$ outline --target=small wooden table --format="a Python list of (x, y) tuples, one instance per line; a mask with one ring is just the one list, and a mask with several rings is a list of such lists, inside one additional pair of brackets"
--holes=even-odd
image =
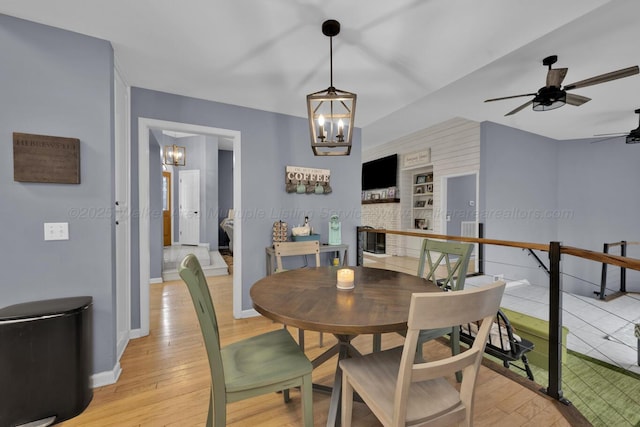
[[(361, 334), (375, 334), (406, 331), (411, 295), (417, 292), (436, 292), (441, 290), (436, 285), (416, 276), (394, 271), (363, 267), (351, 267), (355, 272), (355, 288), (351, 290), (339, 290), (336, 286), (336, 272), (341, 267), (320, 267), (291, 270), (268, 276), (255, 283), (250, 290), (254, 308), (265, 317), (300, 329), (331, 333), (338, 339), (338, 343), (312, 361), (314, 368), (325, 362), (337, 353), (338, 360), (360, 354), (351, 343), (352, 339)], [(339, 420), (342, 374), (339, 364), (336, 368), (333, 387), (314, 385), (314, 389), (332, 392), (327, 426), (334, 426)]]
[[(344, 244), (334, 245), (320, 244), (319, 249), (320, 253), (335, 252), (339, 260), (341, 259), (340, 265), (348, 266), (348, 245)], [(266, 274), (269, 275), (273, 274), (275, 270), (275, 259), (276, 261), (275, 251), (273, 246), (265, 247)]]

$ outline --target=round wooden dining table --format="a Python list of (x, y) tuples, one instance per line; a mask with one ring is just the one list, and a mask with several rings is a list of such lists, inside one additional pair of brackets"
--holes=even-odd
[[(431, 282), (417, 276), (390, 270), (362, 267), (348, 267), (354, 271), (354, 288), (349, 290), (337, 289), (337, 270), (343, 267), (317, 267), (291, 270), (268, 276), (256, 282), (250, 290), (254, 308), (262, 315), (275, 321), (302, 329), (330, 333), (336, 337), (339, 342), (312, 361), (314, 369), (338, 353), (338, 360), (360, 354), (351, 343), (352, 339), (361, 334), (376, 334), (406, 331), (411, 294), (422, 292), (438, 292), (442, 290)], [(314, 389), (332, 393), (327, 426), (336, 426), (339, 420), (342, 372), (337, 364), (333, 387), (314, 385)], [(374, 350), (379, 350), (379, 340), (374, 345)]]

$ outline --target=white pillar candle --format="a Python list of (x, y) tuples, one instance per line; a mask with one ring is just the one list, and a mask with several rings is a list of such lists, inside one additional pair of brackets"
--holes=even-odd
[(354, 286), (354, 271), (350, 269), (339, 269), (337, 272), (337, 286), (346, 288)]

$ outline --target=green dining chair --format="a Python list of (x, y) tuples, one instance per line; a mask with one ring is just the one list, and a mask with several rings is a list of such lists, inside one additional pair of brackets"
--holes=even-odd
[[(421, 249), (417, 275), (433, 282), (447, 291), (456, 291), (463, 290), (467, 272), (470, 256), (473, 248), (472, 244), (459, 242), (424, 239)], [(418, 338), (417, 357), (423, 359), (422, 345), (426, 342), (448, 334), (451, 336), (452, 355), (460, 354), (459, 327), (453, 328), (442, 328), (425, 330), (421, 331)]]
[[(213, 303), (203, 271), (195, 255), (189, 254), (180, 263), (179, 274), (188, 287), (198, 318), (208, 357), (212, 385), (206, 427), (222, 427), (226, 425), (226, 404), (273, 392), (284, 391), (294, 387), (301, 387), (302, 410), (305, 427), (313, 427), (312, 386), (312, 364), (286, 330), (280, 329), (242, 340), (222, 348), (220, 346), (218, 326)], [(285, 393), (285, 402), (289, 394)]]

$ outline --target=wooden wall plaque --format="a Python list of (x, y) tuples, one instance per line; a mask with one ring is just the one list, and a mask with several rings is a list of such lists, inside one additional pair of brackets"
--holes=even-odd
[(19, 133), (13, 132), (14, 181), (21, 182), (80, 184), (80, 141), (76, 138), (71, 138)]

